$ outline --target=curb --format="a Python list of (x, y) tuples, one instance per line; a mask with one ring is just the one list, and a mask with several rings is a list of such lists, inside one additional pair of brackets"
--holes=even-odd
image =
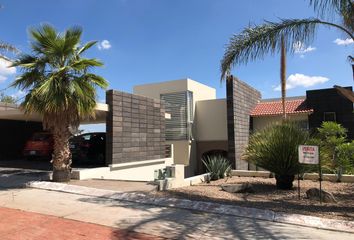
[(216, 203), (210, 202), (171, 198), (155, 197), (142, 193), (131, 193), (99, 189), (80, 186), (69, 185), (64, 183), (59, 183), (38, 181), (28, 182), (27, 187), (48, 190), (84, 195), (96, 197), (107, 198), (115, 200), (120, 200), (145, 204), (155, 205), (165, 207), (171, 207), (192, 210), (200, 211), (218, 214), (232, 215), (232, 216), (252, 218), (280, 223), (291, 224), (322, 229), (354, 233), (354, 221), (336, 220), (297, 214), (289, 214), (260, 209), (243, 207)]

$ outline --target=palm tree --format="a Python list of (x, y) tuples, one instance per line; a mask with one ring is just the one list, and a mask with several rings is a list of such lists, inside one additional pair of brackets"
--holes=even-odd
[(286, 102), (285, 104), (286, 96), (286, 51), (284, 43), (284, 39), (282, 36), (281, 41), (281, 49), (280, 72), (281, 88), (281, 92), (282, 110), (283, 120), (285, 120), (287, 116), (286, 115)]
[[(230, 73), (232, 67), (242, 63), (247, 63), (252, 60), (261, 59), (269, 52), (273, 53), (281, 51), (282, 41), (288, 52), (293, 53), (294, 49), (293, 46), (300, 41), (301, 43), (308, 44), (312, 41), (319, 26), (323, 26), (338, 29), (354, 41), (354, 0), (310, 0), (310, 5), (312, 5), (321, 18), (333, 19), (333, 14), (338, 14), (342, 22), (336, 23), (317, 18), (297, 19), (280, 19), (280, 22), (275, 22), (265, 21), (263, 25), (247, 27), (239, 34), (232, 36), (226, 48), (221, 64), (221, 80), (224, 80)], [(354, 79), (354, 56), (347, 56), (352, 65)]]
[(55, 28), (47, 24), (38, 27), (30, 29), (32, 55), (26, 54), (19, 57), (12, 65), (22, 68), (22, 74), (13, 82), (12, 86), (16, 87), (28, 92), (21, 105), (26, 114), (37, 113), (42, 114), (43, 118), (43, 128), (49, 131), (53, 134), (54, 142), (54, 150), (52, 159), (53, 167), (53, 181), (69, 181), (70, 177), (71, 161), (71, 155), (69, 147), (69, 139), (71, 135), (70, 129), (77, 129), (81, 119), (94, 116), (94, 109), (96, 105), (96, 87), (105, 88), (109, 85), (104, 78), (89, 72), (94, 67), (98, 67), (104, 64), (96, 59), (88, 58), (83, 58), (82, 54), (91, 47), (96, 44), (96, 41), (91, 41), (80, 47), (80, 40), (82, 33), (82, 29), (78, 27), (73, 27), (68, 29), (63, 33), (58, 33)]

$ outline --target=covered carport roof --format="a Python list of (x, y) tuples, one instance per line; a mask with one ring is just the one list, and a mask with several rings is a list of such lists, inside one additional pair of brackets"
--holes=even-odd
[[(25, 114), (24, 111), (19, 108), (17, 104), (0, 103), (0, 120), (9, 120), (28, 121), (41, 122), (43, 117), (39, 114)], [(106, 114), (108, 111), (108, 105), (104, 103), (97, 103), (97, 104), (95, 108), (95, 112), (96, 118), (84, 119), (80, 122), (83, 124), (87, 124), (106, 123)]]

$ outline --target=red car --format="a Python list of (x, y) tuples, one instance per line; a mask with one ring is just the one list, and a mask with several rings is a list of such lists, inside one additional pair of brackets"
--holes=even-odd
[(37, 159), (51, 159), (53, 151), (53, 147), (54, 143), (53, 138), (51, 134), (47, 132), (36, 132), (38, 133), (34, 133), (32, 137), (26, 142), (23, 152), (23, 154), (26, 158), (30, 160)]

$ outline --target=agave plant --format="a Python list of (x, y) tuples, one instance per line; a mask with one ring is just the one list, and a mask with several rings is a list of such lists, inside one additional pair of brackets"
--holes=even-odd
[(216, 154), (212, 155), (207, 155), (203, 157), (202, 161), (210, 175), (211, 180), (216, 180), (224, 178), (225, 176), (229, 176), (231, 172), (231, 165), (228, 160), (229, 159), (225, 158), (222, 154)]
[(298, 161), (298, 146), (305, 143), (309, 135), (303, 130), (293, 123), (286, 121), (280, 124), (270, 126), (258, 132), (251, 136), (249, 143), (243, 156), (244, 159), (258, 166), (275, 173), (277, 188), (282, 189), (291, 189), (295, 174), (296, 174), (300, 171), (301, 167)]

